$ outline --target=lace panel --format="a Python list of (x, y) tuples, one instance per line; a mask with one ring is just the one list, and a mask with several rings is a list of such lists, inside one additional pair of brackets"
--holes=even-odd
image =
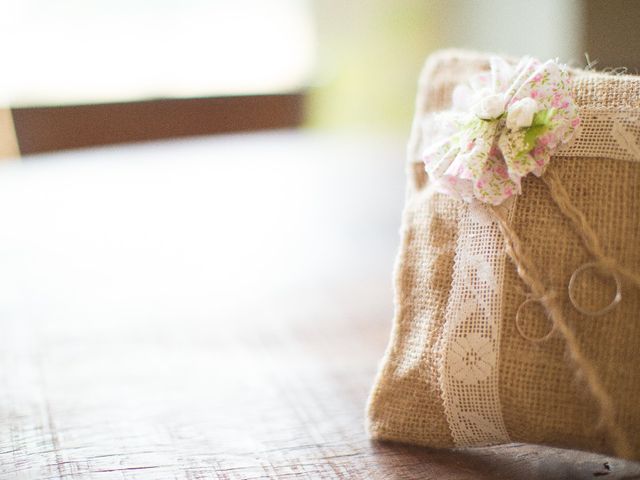
[(640, 140), (640, 110), (636, 109), (627, 110), (589, 109), (580, 109), (581, 124), (572, 143), (562, 148), (557, 152), (557, 156), (580, 157), (601, 157), (619, 160), (640, 161), (640, 148), (638, 148), (638, 140)]
[[(473, 202), (462, 215), (456, 252), (451, 292), (446, 312), (446, 319), (440, 343), (437, 347), (440, 353), (439, 378), (445, 412), (454, 442), (458, 446), (483, 445), (510, 442), (503, 420), (498, 387), (498, 368), (499, 346), (502, 316), (502, 289), (506, 257), (504, 252), (503, 239), (497, 223), (479, 202)], [(509, 214), (513, 211), (514, 202), (507, 202)]]

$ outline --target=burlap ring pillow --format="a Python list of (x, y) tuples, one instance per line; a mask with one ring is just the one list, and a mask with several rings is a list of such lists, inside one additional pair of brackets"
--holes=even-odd
[[(459, 51), (445, 51), (429, 57), (421, 78), (408, 161), (408, 190), (403, 220), (401, 249), (395, 269), (395, 315), (392, 336), (368, 404), (368, 428), (372, 437), (437, 447), (490, 445), (515, 441), (575, 448), (640, 460), (640, 183), (640, 78), (564, 69), (556, 84), (571, 95), (545, 92), (545, 75), (559, 75), (555, 62), (530, 64)], [(441, 113), (451, 114), (461, 84), (478, 93), (478, 74), (485, 72), (491, 83), (468, 108), (477, 115), (468, 123), (452, 123), (446, 140)], [(517, 74), (538, 72), (518, 106), (512, 98), (508, 112), (486, 95), (492, 89), (511, 98), (512, 92), (492, 76), (501, 69), (508, 81), (523, 85)], [(476, 172), (455, 165), (471, 165), (469, 154), (482, 159), (499, 158), (490, 178), (474, 176)], [(509, 188), (525, 158), (539, 163), (521, 171), (520, 193)], [(496, 191), (487, 190), (485, 183), (505, 180)], [(558, 137), (549, 141), (546, 134), (560, 124)], [(484, 138), (496, 143), (482, 149), (477, 143)], [(430, 158), (431, 173), (425, 173), (425, 158)], [(471, 118), (460, 100), (462, 117)], [(457, 150), (452, 153), (451, 138), (457, 139)]]

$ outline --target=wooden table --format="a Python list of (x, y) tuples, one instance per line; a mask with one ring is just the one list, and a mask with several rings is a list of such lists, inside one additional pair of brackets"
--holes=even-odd
[(277, 132), (105, 148), (34, 157), (0, 166), (0, 479), (164, 479), (347, 478), (351, 479), (640, 478), (640, 465), (590, 454), (522, 445), (452, 451), (441, 451), (368, 441), (363, 426), (364, 403), (389, 334), (392, 312), (391, 277), (403, 192), (403, 142), (384, 138)]

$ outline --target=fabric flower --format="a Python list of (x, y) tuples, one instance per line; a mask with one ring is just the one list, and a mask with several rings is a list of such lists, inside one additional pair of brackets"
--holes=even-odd
[(428, 140), (423, 153), (425, 168), (437, 190), (469, 202), (474, 199), (497, 205), (513, 195), (521, 193), (521, 179), (530, 173), (541, 176), (553, 154), (562, 144), (570, 142), (580, 121), (577, 115), (577, 109), (571, 95), (571, 78), (568, 70), (551, 60), (543, 63), (532, 58), (524, 58), (515, 66), (498, 57), (493, 57), (490, 70), (473, 76), (468, 83), (457, 86), (453, 93), (452, 110), (437, 114), (426, 123), (423, 137)]
[(480, 95), (477, 101), (474, 105), (474, 109), (473, 110), (477, 117), (484, 120), (489, 120), (496, 119), (504, 113), (505, 107), (504, 95), (489, 93), (485, 95)]
[(509, 107), (506, 118), (506, 127), (510, 130), (517, 130), (521, 128), (529, 127), (532, 125), (535, 113), (538, 111), (539, 107), (535, 99), (528, 97), (517, 101)]

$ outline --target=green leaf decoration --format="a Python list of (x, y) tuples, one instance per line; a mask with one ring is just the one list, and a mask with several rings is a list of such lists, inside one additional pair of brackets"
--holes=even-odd
[(532, 124), (532, 126), (536, 126), (549, 125), (552, 118), (556, 112), (556, 108), (550, 108), (552, 109), (541, 110), (535, 113)]
[(535, 113), (532, 124), (526, 131), (524, 137), (525, 150), (520, 154), (524, 154), (530, 152), (534, 148), (538, 138), (546, 133), (550, 128), (552, 119), (556, 111), (553, 107), (552, 109), (541, 110)]

